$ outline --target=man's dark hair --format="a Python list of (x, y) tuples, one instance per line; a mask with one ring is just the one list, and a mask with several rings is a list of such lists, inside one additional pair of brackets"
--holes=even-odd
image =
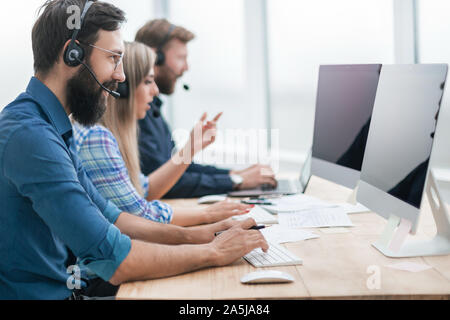
[[(32, 32), (32, 46), (34, 57), (34, 67), (35, 73), (40, 73), (45, 76), (57, 61), (63, 49), (66, 42), (72, 37), (74, 30), (69, 29), (68, 25), (68, 21), (72, 14), (67, 12), (69, 7), (74, 5), (80, 7), (80, 15), (84, 8), (87, 0), (47, 0), (44, 5), (40, 8), (39, 12), (43, 11), (35, 23)], [(102, 29), (106, 31), (117, 31), (125, 20), (125, 13), (120, 9), (109, 3), (94, 0), (84, 20), (77, 38), (81, 43), (92, 44), (98, 40), (98, 31)], [(88, 46), (83, 46), (87, 60), (90, 56), (92, 48)]]
[(195, 37), (194, 33), (181, 26), (175, 26), (171, 33), (169, 37), (167, 38), (168, 33), (171, 27), (171, 23), (165, 19), (156, 19), (148, 22), (141, 28), (138, 31), (135, 38), (135, 41), (140, 42), (152, 48), (157, 48), (165, 45), (173, 39), (177, 39), (183, 43), (187, 43), (194, 39)]

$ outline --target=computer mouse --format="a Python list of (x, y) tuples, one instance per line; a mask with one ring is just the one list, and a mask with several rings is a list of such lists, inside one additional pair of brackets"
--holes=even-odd
[(289, 274), (285, 272), (278, 271), (272, 270), (264, 270), (250, 273), (245, 275), (241, 278), (241, 283), (246, 284), (272, 283), (287, 283), (294, 282), (294, 277)]
[(213, 204), (219, 202), (224, 201), (228, 198), (227, 197), (226, 195), (210, 195), (212, 196), (207, 196), (203, 197), (198, 200), (198, 204)]

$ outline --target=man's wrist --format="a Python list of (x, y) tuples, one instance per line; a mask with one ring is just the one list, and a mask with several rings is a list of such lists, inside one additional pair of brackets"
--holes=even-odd
[(205, 256), (207, 257), (206, 260), (207, 267), (213, 267), (218, 266), (219, 256), (215, 246), (213, 242), (211, 242), (205, 245), (206, 252), (207, 252)]
[(183, 234), (184, 244), (195, 244), (199, 242), (195, 241), (197, 237), (197, 235), (193, 229), (191, 228), (183, 228)]
[(237, 174), (231, 174), (230, 172), (230, 178), (232, 182), (233, 190), (239, 190), (241, 187), (244, 181), (243, 177)]
[(210, 243), (214, 238), (215, 228), (214, 230), (213, 225), (209, 224), (207, 225), (197, 226), (186, 228), (186, 244), (191, 244), (195, 245), (204, 244)]

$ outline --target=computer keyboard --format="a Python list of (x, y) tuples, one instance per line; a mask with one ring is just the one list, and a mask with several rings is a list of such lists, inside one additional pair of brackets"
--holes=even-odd
[(252, 209), (249, 214), (242, 215), (238, 216), (234, 216), (233, 219), (236, 220), (240, 221), (245, 220), (249, 218), (253, 218), (257, 224), (275, 224), (279, 223), (277, 217), (271, 214), (264, 209), (259, 206), (254, 206), (256, 207)]
[(269, 243), (269, 248), (267, 253), (265, 253), (259, 248), (254, 250), (250, 253), (245, 256), (244, 255), (244, 259), (255, 267), (268, 267), (285, 266), (300, 265), (303, 263), (301, 259), (293, 254), (283, 247), (277, 244)]

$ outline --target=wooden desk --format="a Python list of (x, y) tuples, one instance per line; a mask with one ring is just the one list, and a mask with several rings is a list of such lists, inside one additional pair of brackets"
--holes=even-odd
[[(242, 259), (230, 266), (218, 268), (211, 268), (183, 275), (157, 280), (129, 283), (121, 286), (117, 296), (118, 299), (187, 300), (294, 299), (450, 299), (450, 256), (437, 257), (392, 259), (384, 256), (370, 245), (379, 238), (387, 221), (373, 213), (349, 215), (356, 227), (349, 229), (350, 233), (336, 234), (326, 234), (318, 230), (314, 230), (321, 238), (284, 245), (290, 250), (303, 259), (303, 266), (270, 268), (288, 272), (295, 277), (295, 283), (288, 284), (242, 285), (239, 280), (244, 274), (257, 270)], [(336, 202), (345, 202), (351, 194), (351, 190), (318, 178), (313, 177), (306, 193), (324, 200)], [(419, 225), (417, 237), (432, 236), (436, 229), (427, 203)], [(432, 269), (417, 273), (395, 270), (384, 266), (403, 261), (407, 261), (431, 265)], [(368, 279), (375, 275), (370, 267), (379, 271), (380, 289), (369, 289)], [(175, 205), (196, 206), (196, 200), (175, 200), (170, 203)]]

